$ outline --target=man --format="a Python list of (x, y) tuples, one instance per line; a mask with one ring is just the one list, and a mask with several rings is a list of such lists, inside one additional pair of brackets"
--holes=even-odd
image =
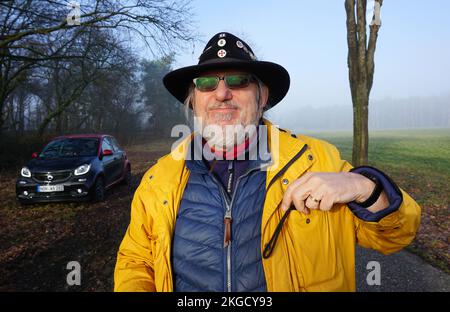
[[(355, 291), (355, 243), (388, 254), (403, 248), (413, 240), (420, 221), (420, 207), (384, 173), (372, 167), (353, 168), (341, 158), (336, 148), (328, 143), (304, 136), (299, 136), (278, 128), (262, 117), (264, 111), (280, 102), (289, 89), (289, 74), (281, 65), (256, 60), (252, 50), (244, 41), (229, 33), (218, 33), (208, 42), (197, 64), (170, 72), (164, 79), (165, 86), (176, 98), (190, 107), (201, 124), (198, 131), (187, 138), (170, 154), (160, 159), (144, 176), (134, 196), (131, 212), (131, 221), (119, 250), (115, 273), (115, 291)], [(241, 131), (253, 126), (257, 131)], [(238, 130), (227, 132), (226, 128), (233, 127)]]

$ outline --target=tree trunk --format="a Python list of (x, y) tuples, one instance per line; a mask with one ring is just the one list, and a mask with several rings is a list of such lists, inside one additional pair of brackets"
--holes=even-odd
[(365, 94), (364, 89), (357, 93), (362, 93), (362, 95), (358, 96), (354, 102), (353, 109), (353, 145), (352, 162), (355, 166), (364, 165), (368, 164), (368, 102), (368, 98)]
[(24, 91), (25, 90), (20, 90), (19, 94), (18, 95), (18, 101), (17, 105), (18, 105), (17, 109), (18, 119), (18, 133), (21, 137), (22, 136), (24, 132), (25, 116), (25, 103), (26, 95)]
[(0, 66), (0, 139), (5, 126), (6, 120), (5, 112), (6, 110), (6, 105), (9, 95), (9, 93), (6, 89), (6, 83), (3, 78), (2, 72), (1, 74), (2, 69)]
[(347, 34), (349, 79), (353, 106), (353, 142), (352, 161), (354, 166), (368, 165), (368, 145), (369, 141), (368, 128), (368, 109), (369, 97), (373, 82), (374, 68), (374, 56), (378, 32), (381, 24), (379, 15), (381, 6), (383, 0), (375, 0), (376, 7), (374, 11), (374, 16), (370, 24), (370, 36), (367, 43), (366, 26), (366, 0), (345, 0)]

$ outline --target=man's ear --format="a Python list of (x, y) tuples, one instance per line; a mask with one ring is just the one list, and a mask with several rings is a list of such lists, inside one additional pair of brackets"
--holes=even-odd
[(260, 99), (259, 100), (259, 104), (261, 108), (264, 108), (267, 104), (269, 94), (269, 90), (267, 86), (264, 85), (261, 89)]

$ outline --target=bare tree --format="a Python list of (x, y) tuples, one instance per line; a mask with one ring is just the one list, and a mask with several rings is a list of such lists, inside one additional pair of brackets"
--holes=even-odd
[(345, 0), (348, 52), (348, 58), (349, 78), (353, 107), (353, 150), (352, 161), (355, 166), (368, 164), (368, 113), (369, 97), (373, 82), (374, 68), (374, 57), (378, 32), (381, 25), (380, 18), (380, 10), (383, 0), (375, 0), (374, 13), (369, 27), (371, 33), (367, 42), (366, 25), (366, 18), (367, 0)]
[(193, 40), (191, 34), (190, 13), (189, 0), (174, 1), (166, 0), (85, 0), (79, 9), (81, 13), (74, 19), (66, 0), (43, 0), (39, 1), (25, 0), (2, 0), (0, 4), (0, 132), (4, 128), (6, 103), (10, 95), (19, 84), (25, 72), (40, 66), (45, 62), (61, 60), (86, 58), (86, 54), (79, 49), (74, 49), (87, 31), (94, 29), (112, 30), (120, 37), (127, 36), (129, 41), (140, 37), (153, 53), (166, 53), (182, 42)]
[(56, 121), (56, 125), (55, 130), (59, 133), (62, 129), (62, 125), (63, 119), (67, 117), (64, 113), (72, 104), (76, 102), (90, 84), (98, 79), (103, 79), (105, 75), (104, 72), (109, 71), (109, 74), (115, 74), (114, 69), (121, 64), (126, 56), (122, 53), (123, 48), (114, 35), (105, 30), (99, 29), (91, 29), (78, 39), (78, 44), (73, 48), (81, 50), (77, 53), (84, 56), (80, 58), (57, 60), (52, 60), (44, 63), (42, 67), (46, 70), (48, 85), (47, 89), (51, 92), (53, 101), (44, 101), (47, 114), (40, 125), (38, 131), (39, 135), (43, 134), (47, 127), (52, 121)]

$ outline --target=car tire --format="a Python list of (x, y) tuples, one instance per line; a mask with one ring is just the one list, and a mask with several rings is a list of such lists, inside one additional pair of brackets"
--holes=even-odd
[(96, 181), (92, 190), (92, 200), (95, 202), (100, 202), (104, 200), (105, 198), (105, 187), (104, 180), (102, 177), (98, 177)]
[(131, 173), (131, 169), (128, 165), (125, 173), (125, 177), (123, 179), (123, 184), (127, 185), (131, 185), (131, 181), (132, 177)]

